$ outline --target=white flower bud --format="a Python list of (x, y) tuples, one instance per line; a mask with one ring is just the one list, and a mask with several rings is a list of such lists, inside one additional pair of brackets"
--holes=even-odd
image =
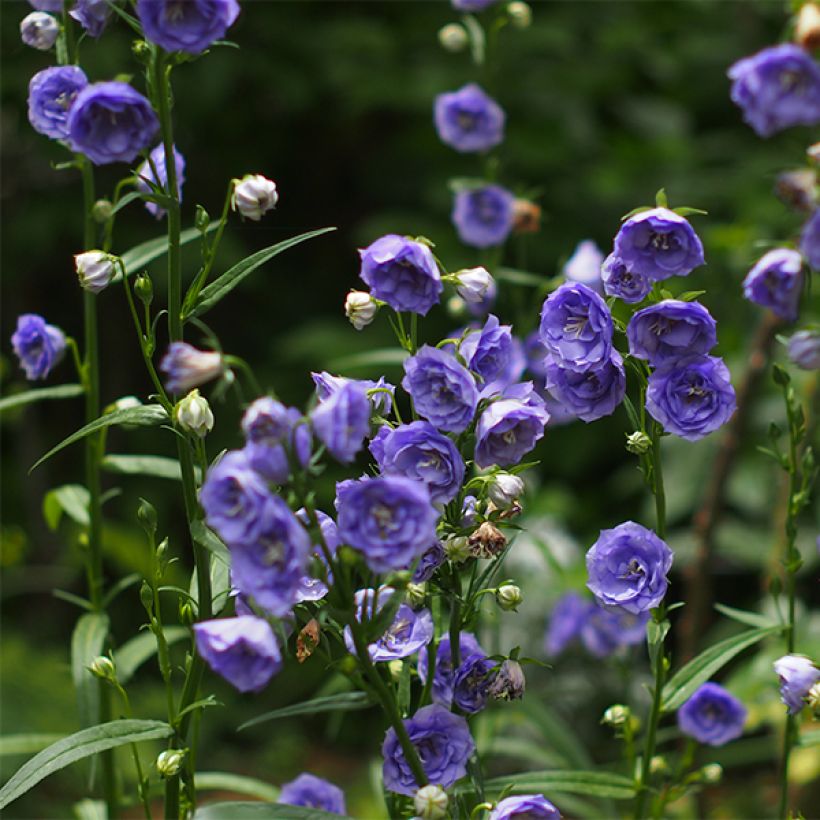
[(378, 309), (378, 305), (371, 295), (364, 291), (358, 291), (352, 290), (348, 294), (345, 301), (345, 313), (347, 317), (356, 330), (361, 330), (372, 322), (375, 315)]
[(439, 43), (446, 51), (454, 53), (462, 51), (468, 45), (469, 39), (469, 35), (463, 26), (457, 23), (451, 23), (444, 26), (439, 30), (438, 35)]
[(524, 481), (519, 477), (509, 473), (502, 472), (495, 475), (488, 487), (488, 495), (490, 499), (496, 507), (501, 510), (509, 509), (520, 497), (524, 491)]
[(651, 439), (645, 432), (637, 431), (627, 435), (626, 447), (627, 451), (636, 455), (642, 455), (648, 452), (652, 445)]
[(710, 784), (715, 784), (721, 781), (723, 773), (722, 765), (715, 763), (704, 765), (701, 770), (701, 775), (704, 782)]
[(614, 727), (619, 727), (626, 724), (630, 717), (630, 709), (626, 706), (617, 704), (608, 708), (604, 713), (601, 723)]
[(401, 678), (403, 670), (403, 662), (400, 660), (392, 660), (387, 663), (387, 667), (393, 681), (398, 683)]
[(518, 606), (523, 602), (523, 595), (520, 588), (516, 585), (510, 584), (504, 584), (496, 590), (496, 600), (500, 608), (505, 611), (516, 611)]
[(185, 431), (203, 439), (214, 427), (214, 417), (206, 397), (201, 396), (198, 389), (193, 389), (182, 399), (177, 404), (175, 410), (175, 417), (178, 425)]
[(234, 210), (238, 210), (241, 215), (254, 221), (259, 221), (264, 214), (275, 207), (279, 198), (276, 186), (274, 182), (259, 174), (254, 175), (248, 174), (240, 180), (235, 180), (231, 203)]
[(662, 773), (668, 771), (669, 767), (666, 760), (663, 756), (657, 755), (650, 758), (650, 772), (654, 774)]
[(60, 29), (58, 21), (47, 13), (35, 11), (24, 17), (20, 24), (20, 32), (23, 43), (38, 50), (47, 51), (54, 45), (59, 35)]
[(114, 663), (112, 659), (106, 656), (99, 656), (91, 662), (88, 668), (91, 673), (96, 677), (102, 680), (116, 682), (116, 671)]
[(107, 287), (115, 275), (115, 264), (116, 258), (100, 250), (93, 250), (75, 255), (75, 266), (81, 287), (89, 292), (97, 294)]
[(413, 582), (407, 584), (406, 591), (406, 599), (409, 605), (414, 608), (422, 606), (426, 600), (426, 583), (411, 583)]
[(133, 396), (124, 396), (114, 402), (110, 406), (111, 410), (122, 410), (142, 406), (142, 402), (137, 397), (132, 395)]
[(172, 777), (180, 771), (185, 755), (185, 750), (173, 749), (169, 749), (160, 753), (157, 758), (155, 764), (158, 772), (164, 778)]
[(447, 816), (448, 797), (445, 791), (439, 785), (428, 785), (419, 789), (414, 796), (414, 808), (417, 815), (424, 820), (441, 820)]
[(457, 283), (457, 291), (464, 301), (468, 303), (479, 304), (487, 298), (488, 294), (492, 295), (495, 284), (492, 276), (483, 266), (474, 268), (461, 270), (454, 275)]
[(471, 554), (471, 549), (469, 543), (468, 538), (464, 536), (452, 536), (443, 541), (442, 545), (446, 556), (449, 560), (460, 563), (466, 560)]
[(525, 2), (520, 2), (520, 0), (515, 0), (514, 2), (510, 2), (507, 7), (507, 13), (513, 26), (522, 29), (529, 27), (532, 20), (532, 11), (530, 6)]

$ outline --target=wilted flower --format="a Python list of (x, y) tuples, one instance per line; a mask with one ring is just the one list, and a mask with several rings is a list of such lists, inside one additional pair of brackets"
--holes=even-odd
[(541, 794), (521, 795), (507, 797), (500, 801), (490, 813), (488, 820), (514, 820), (514, 818), (521, 818), (521, 820), (562, 820), (559, 810)]
[(804, 168), (781, 173), (777, 176), (774, 189), (777, 196), (788, 206), (799, 211), (813, 211), (817, 199), (816, 188), (817, 179), (816, 172), (812, 169)]
[(631, 270), (614, 254), (610, 254), (604, 261), (601, 267), (601, 279), (605, 293), (610, 296), (614, 296), (628, 303), (633, 304), (641, 302), (651, 291), (652, 281), (645, 276)]
[(438, 95), (434, 104), (434, 121), (440, 139), (446, 144), (460, 152), (467, 153), (487, 151), (502, 142), (504, 134), (505, 114), (499, 105), (492, 99), (475, 83), (470, 83), (457, 91)]
[(788, 341), (788, 356), (793, 363), (804, 370), (820, 370), (820, 331), (814, 330), (801, 330), (792, 335)]
[(794, 321), (797, 317), (802, 281), (802, 259), (798, 251), (781, 248), (767, 252), (750, 270), (743, 282), (744, 295), (748, 300), (761, 306), (769, 308), (780, 317), (788, 321)]
[(513, 204), (513, 233), (518, 234), (537, 233), (541, 227), (541, 223), (542, 209), (538, 204), (530, 200), (521, 198), (516, 198)]
[(667, 576), (672, 565), (673, 555), (669, 546), (652, 531), (630, 520), (612, 529), (602, 530), (599, 538), (587, 553), (586, 562), (589, 580), (587, 585), (603, 606), (617, 606), (635, 614), (645, 612), (658, 606), (667, 592)]
[(600, 293), (602, 289), (601, 268), (605, 257), (593, 240), (583, 240), (576, 247), (573, 253), (564, 265), (562, 272), (567, 281), (581, 283)]
[(59, 23), (54, 17), (47, 13), (35, 11), (24, 17), (20, 24), (20, 32), (23, 43), (38, 50), (47, 51), (54, 45), (59, 35), (60, 29)]
[(513, 227), (514, 209), (514, 195), (499, 185), (487, 185), (483, 187), (459, 190), (455, 195), (452, 219), (462, 243), (473, 247), (482, 248), (500, 245), (506, 240)]
[(497, 556), (503, 551), (507, 544), (507, 539), (503, 532), (490, 522), (485, 520), (469, 537), (468, 544), (470, 548), (470, 555), (479, 558), (491, 558)]
[(106, 288), (115, 275), (115, 257), (101, 250), (93, 250), (75, 255), (75, 267), (81, 287), (85, 290), (95, 294), (99, 293)]
[(489, 689), (489, 696), (497, 700), (508, 701), (520, 699), (523, 697), (526, 685), (526, 681), (522, 667), (518, 661), (508, 658), (501, 665), (494, 676)]
[(543, 436), (545, 427), (549, 417), (542, 400), (533, 393), (525, 402), (516, 398), (505, 398), (491, 403), (480, 416), (476, 428), (475, 464), (483, 469), (495, 465), (503, 467), (517, 465)]
[(47, 324), (41, 316), (34, 314), (23, 314), (18, 317), (16, 329), (11, 338), (12, 347), (28, 380), (44, 379), (62, 359), (66, 346), (65, 334), (57, 327)]
[(453, 703), (461, 710), (469, 714), (474, 714), (484, 709), (488, 700), (490, 687), (495, 677), (494, 669), (497, 663), (482, 653), (473, 653), (463, 660), (453, 678)]
[(68, 137), (68, 129), (69, 113), (80, 91), (88, 86), (88, 81), (84, 72), (78, 66), (60, 66), (45, 69), (35, 74), (29, 82), (28, 111), (29, 120), (35, 131), (51, 138), (63, 140)]
[(800, 8), (795, 27), (794, 37), (796, 42), (804, 48), (810, 51), (820, 46), (820, 7), (816, 4), (812, 2), (806, 2)]
[(806, 699), (812, 687), (820, 678), (820, 671), (808, 657), (793, 654), (780, 657), (774, 664), (774, 669), (779, 679), (781, 700), (788, 708), (788, 713), (794, 715), (801, 711), (805, 705)]
[(72, 18), (79, 22), (87, 34), (94, 38), (99, 38), (107, 26), (112, 16), (111, 4), (105, 0), (77, 0), (69, 13)]
[(443, 820), (447, 815), (448, 798), (446, 793), (440, 786), (434, 785), (428, 785), (419, 789), (414, 796), (414, 809), (417, 815), (423, 820)]
[(275, 207), (279, 198), (276, 183), (260, 174), (248, 174), (240, 180), (235, 180), (231, 201), (231, 206), (234, 211), (238, 210), (243, 217), (256, 221), (260, 220), (264, 214)]
[(166, 387), (170, 393), (186, 392), (222, 375), (224, 368), (221, 354), (216, 351), (202, 351), (184, 342), (172, 342), (160, 364), (160, 370), (167, 375)]
[(240, 617), (203, 621), (193, 625), (198, 653), (214, 671), (241, 692), (260, 691), (281, 668), (282, 662), (280, 650), (271, 628), (266, 620), (249, 615)]
[(378, 304), (368, 292), (351, 290), (346, 297), (344, 306), (346, 316), (350, 321), (356, 330), (361, 330), (372, 322), (378, 309)]
[(820, 270), (820, 209), (816, 209), (804, 225), (800, 235), (800, 250), (810, 266), (813, 270)]
[(694, 693), (680, 708), (677, 715), (680, 731), (701, 743), (713, 746), (721, 746), (742, 735), (747, 711), (741, 702), (723, 687), (713, 682), (707, 682), (700, 686)]
[(647, 360), (656, 367), (689, 355), (707, 353), (717, 344), (716, 322), (706, 308), (698, 302), (687, 302), (669, 299), (643, 309), (634, 314), (626, 328), (630, 354), (635, 357)]
[(519, 476), (504, 472), (498, 472), (488, 484), (487, 490), (489, 498), (498, 509), (503, 510), (507, 509), (519, 499), (524, 492), (524, 482)]
[[(465, 776), (467, 763), (475, 750), (475, 744), (471, 736), (467, 722), (463, 717), (453, 714), (441, 706), (434, 704), (420, 709), (410, 718), (403, 721), (411, 742), (421, 752), (420, 756), (425, 774), (428, 780), (446, 789)], [(418, 786), (398, 741), (395, 730), (391, 727), (386, 734), (382, 750), (384, 760), (383, 769), (383, 783), (388, 790), (410, 796), (414, 795)]]
[(612, 414), (622, 401), (626, 390), (626, 376), (621, 355), (613, 347), (609, 360), (583, 371), (562, 367), (551, 357), (547, 360), (545, 383), (546, 388), (554, 399), (575, 416), (588, 423)]
[[(152, 191), (150, 183), (164, 190), (168, 187), (168, 178), (165, 160), (164, 144), (159, 144), (149, 153), (150, 161), (146, 160), (138, 169), (136, 187), (138, 191), (147, 194)], [(177, 188), (177, 199), (182, 200), (182, 188), (184, 181), (185, 159), (174, 146), (173, 151), (175, 167)], [(165, 210), (155, 203), (148, 201), (144, 203), (147, 210), (158, 219), (165, 215)], [(156, 175), (153, 173), (156, 168)]]
[(446, 50), (454, 53), (462, 51), (469, 43), (469, 35), (463, 26), (457, 23), (451, 23), (442, 27), (438, 33), (438, 40), (442, 47)]
[(342, 387), (334, 392), (311, 412), (312, 425), (317, 437), (324, 443), (330, 453), (342, 463), (350, 463), (362, 448), (370, 427), (370, 405), (365, 388), (358, 381), (347, 381)]
[(487, 297), (494, 285), (494, 280), (486, 268), (482, 267), (461, 270), (455, 274), (457, 293), (469, 304), (481, 304)]
[(240, 9), (237, 0), (159, 0), (137, 0), (136, 10), (146, 37), (149, 41), (157, 44), (167, 51), (182, 51), (193, 54), (198, 54), (223, 37), (238, 16)]
[(201, 396), (198, 389), (194, 389), (178, 402), (175, 408), (175, 417), (178, 424), (183, 430), (199, 437), (205, 437), (214, 427), (214, 417), (206, 397)]
[[(432, 698), (434, 702), (449, 708), (452, 702), (453, 688), (453, 673), (452, 654), (449, 636), (444, 634), (439, 642), (436, 653), (436, 659), (432, 687)], [(469, 632), (461, 632), (459, 636), (459, 658), (464, 658), (474, 654), (486, 655), (474, 635)], [(428, 660), (426, 651), (421, 651), (418, 657), (418, 675), (422, 682), (426, 684), (428, 672)]]

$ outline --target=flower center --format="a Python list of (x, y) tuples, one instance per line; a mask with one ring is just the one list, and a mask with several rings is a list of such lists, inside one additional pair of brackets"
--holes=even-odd
[(679, 242), (676, 236), (671, 233), (667, 233), (653, 232), (650, 239), (650, 244), (655, 250), (664, 252), (677, 249)]
[(378, 505), (373, 508), (372, 513), (373, 517), (376, 521), (380, 536), (384, 539), (393, 527), (393, 513), (391, 509), (383, 505)]
[(179, 22), (184, 19), (185, 13), (185, 3), (191, 0), (170, 0), (166, 5), (164, 12), (165, 19), (167, 23), (174, 24)]
[(668, 334), (678, 323), (678, 321), (661, 316), (659, 316), (649, 325), (649, 331), (659, 337)]
[(644, 569), (634, 557), (626, 567), (626, 572), (621, 576), (621, 579), (630, 579), (636, 577), (643, 576), (645, 573)]
[(567, 318), (563, 329), (565, 334), (579, 338), (581, 334), (584, 330), (589, 320), (588, 314), (582, 313), (570, 313)]
[(516, 437), (515, 430), (511, 429), (504, 433), (501, 436), (505, 443), (511, 445), (516, 442)]
[(460, 129), (464, 131), (469, 131), (474, 129), (476, 124), (476, 119), (474, 115), (465, 111), (459, 111), (456, 117), (457, 123)]
[(275, 541), (266, 543), (264, 546), (264, 551), (262, 555), (262, 562), (268, 566), (273, 566), (279, 563), (281, 563), (284, 558), (284, 553), (285, 549), (282, 541), (277, 540)]

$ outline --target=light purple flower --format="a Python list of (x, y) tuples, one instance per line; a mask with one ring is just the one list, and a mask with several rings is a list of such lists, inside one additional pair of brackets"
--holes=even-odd
[(499, 0), (451, 0), (452, 7), (457, 10), (468, 13), (471, 12), (479, 12), (496, 3)]
[(598, 539), (586, 554), (586, 563), (589, 580), (587, 585), (602, 605), (620, 607), (635, 614), (645, 612), (658, 606), (667, 592), (667, 576), (672, 566), (673, 554), (669, 546), (652, 531), (630, 520), (612, 529), (602, 530)]
[(820, 209), (816, 209), (803, 226), (800, 237), (800, 250), (807, 261), (810, 267), (814, 270), (820, 271)]
[(512, 335), (510, 325), (500, 325), (498, 318), (491, 314), (480, 331), (468, 333), (461, 343), (459, 351), (470, 369), (481, 377), (484, 385), (494, 385), (499, 389), (518, 380), (524, 368), (524, 359), (519, 345)]
[(281, 655), (276, 639), (268, 622), (252, 615), (199, 622), (193, 626), (197, 651), (213, 670), (241, 692), (260, 691), (282, 667)]
[(437, 541), (423, 553), (416, 568), (412, 579), (413, 583), (419, 584), (428, 581), (433, 575), (438, 567), (444, 562), (445, 556), (441, 542)]
[(68, 124), (70, 111), (79, 93), (88, 86), (88, 80), (84, 72), (78, 66), (60, 66), (45, 69), (35, 74), (29, 83), (28, 116), (32, 127), (39, 133), (54, 139), (64, 140), (68, 138)]
[[(160, 143), (150, 153), (150, 163), (147, 159), (137, 170), (138, 178), (136, 184), (137, 190), (146, 194), (152, 192), (151, 184), (164, 190), (168, 185), (164, 146)], [(184, 183), (185, 160), (182, 154), (174, 147), (173, 151), (175, 164), (177, 187), (177, 198), (182, 201), (182, 187)], [(155, 218), (160, 219), (165, 215), (166, 211), (154, 202), (145, 202), (145, 207)], [(159, 179), (154, 174), (155, 167)]]
[(581, 643), (590, 654), (599, 658), (608, 657), (624, 647), (642, 644), (646, 638), (646, 625), (651, 617), (648, 611), (636, 614), (620, 608), (608, 609), (599, 605), (591, 604), (580, 632)]
[(800, 253), (791, 249), (781, 248), (767, 252), (750, 270), (743, 282), (744, 295), (749, 301), (770, 309), (786, 321), (793, 321), (797, 318), (803, 278), (802, 273), (803, 262)]
[[(448, 635), (444, 635), (439, 642), (436, 653), (436, 660), (432, 685), (432, 698), (434, 702), (449, 708), (452, 702), (454, 678), (450, 640)], [(461, 632), (459, 638), (460, 660), (474, 654), (487, 655), (484, 651), (473, 634), (469, 632)], [(428, 674), (428, 654), (426, 650), (419, 653), (417, 671), (422, 683), (426, 683)]]
[(45, 12), (58, 13), (62, 12), (63, 6), (63, 0), (28, 0), (31, 7), (38, 11)]
[(495, 678), (494, 670), (497, 664), (483, 653), (473, 653), (463, 660), (453, 678), (453, 702), (460, 710), (469, 714), (476, 714), (485, 708), (489, 696), (489, 692)]
[(774, 669), (779, 679), (781, 700), (788, 708), (789, 714), (794, 715), (801, 711), (805, 705), (805, 699), (813, 685), (820, 679), (820, 671), (809, 658), (801, 655), (786, 655), (774, 662)]
[(370, 406), (365, 388), (358, 382), (348, 381), (343, 386), (315, 408), (311, 414), (312, 425), (317, 437), (324, 443), (330, 453), (341, 463), (351, 463), (362, 448), (370, 427)]
[(790, 360), (801, 369), (808, 370), (820, 370), (820, 330), (802, 330), (793, 334), (788, 341), (788, 355)]
[(563, 267), (563, 275), (567, 281), (584, 284), (599, 293), (602, 293), (602, 264), (604, 260), (604, 255), (593, 240), (583, 240), (576, 247), (573, 253)]
[(267, 479), (278, 484), (284, 484), (291, 474), (291, 455), (296, 457), (303, 468), (309, 464), (311, 453), (311, 436), (309, 428), (296, 408), (289, 408), (269, 397), (262, 397), (253, 402), (242, 417), (242, 427), (246, 442), (244, 450), (252, 467)]
[(631, 270), (615, 254), (610, 254), (603, 263), (601, 270), (601, 278), (606, 295), (616, 297), (627, 303), (633, 304), (641, 302), (649, 293), (652, 288), (652, 281), (644, 275)]
[(72, 18), (80, 23), (87, 34), (93, 38), (99, 38), (107, 26), (113, 14), (110, 4), (105, 0), (76, 0), (74, 7), (69, 13)]
[(525, 402), (515, 398), (503, 399), (492, 402), (480, 415), (476, 430), (475, 464), (481, 468), (497, 465), (502, 467), (513, 466), (519, 463), (543, 436), (549, 416), (540, 397), (533, 393)]
[[(447, 790), (466, 774), (467, 763), (475, 750), (475, 744), (471, 736), (467, 722), (464, 718), (453, 714), (439, 705), (434, 704), (420, 709), (410, 718), (403, 721), (411, 741), (418, 751), (426, 777), (431, 782)], [(383, 780), (385, 788), (396, 793), (412, 796), (419, 787), (408, 764), (394, 729), (390, 727), (386, 734), (382, 750), (384, 760), (383, 769)]]
[(716, 322), (706, 308), (698, 302), (685, 302), (677, 300), (666, 300), (636, 312), (628, 323), (627, 332), (630, 355), (646, 360), (655, 367), (693, 354), (706, 354), (717, 344)]
[(352, 382), (361, 386), (370, 394), (369, 399), (374, 410), (382, 415), (387, 416), (391, 413), (395, 390), (395, 386), (386, 381), (384, 377), (380, 377), (378, 381), (362, 379), (356, 380), (330, 374), (326, 371), (320, 372), (311, 372), (311, 377), (315, 385), (318, 402), (323, 403), (346, 384)]
[(555, 399), (575, 416), (586, 422), (591, 422), (613, 413), (623, 399), (626, 387), (626, 379), (622, 357), (616, 350), (612, 349), (609, 360), (582, 372), (562, 367), (551, 358), (547, 365), (545, 387)]
[(517, 818), (524, 820), (561, 820), (560, 812), (554, 805), (541, 794), (521, 795), (507, 797), (500, 801), (490, 813), (489, 820), (513, 820)]
[(452, 220), (463, 243), (472, 247), (485, 248), (504, 244), (512, 229), (514, 220), (514, 205), (515, 197), (506, 189), (497, 185), (487, 185), (483, 187), (459, 190), (455, 195)]
[(172, 342), (161, 362), (159, 368), (167, 376), (166, 385), (167, 390), (172, 393), (180, 393), (187, 392), (223, 374), (224, 367), (221, 354), (216, 351), (202, 351), (185, 342)]
[(344, 793), (341, 789), (328, 781), (308, 773), (303, 773), (293, 780), (282, 785), (278, 801), (280, 804), (318, 809), (332, 814), (345, 815), (346, 809)]
[(18, 317), (16, 329), (11, 338), (12, 347), (28, 380), (45, 379), (64, 356), (66, 345), (65, 334), (57, 327), (47, 324), (43, 318), (36, 314), (23, 314)]
[(548, 627), (544, 643), (545, 654), (549, 657), (557, 657), (572, 643), (579, 637), (593, 603), (576, 592), (572, 591), (565, 594), (557, 601), (550, 615)]
[(503, 142), (505, 115), (500, 106), (475, 83), (470, 83), (457, 91), (438, 95), (434, 104), (434, 121), (440, 140), (461, 153), (484, 152)]
[(157, 44), (167, 51), (182, 51), (193, 54), (201, 53), (216, 41), (222, 38), (238, 16), (240, 8), (236, 0), (165, 0), (137, 0), (137, 12), (147, 40)]
[(715, 747), (724, 745), (742, 735), (747, 712), (742, 702), (721, 686), (713, 682), (708, 682), (701, 685), (687, 701), (679, 709), (677, 715), (678, 725), (682, 733), (704, 744)]

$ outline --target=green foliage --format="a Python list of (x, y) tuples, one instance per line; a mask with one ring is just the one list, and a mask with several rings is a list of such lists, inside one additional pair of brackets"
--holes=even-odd
[(292, 806), (282, 804), (251, 802), (226, 802), (207, 805), (198, 808), (194, 816), (195, 820), (252, 820), (256, 818), (261, 820), (330, 820), (341, 818), (345, 820), (352, 820), (352, 818), (333, 813), (329, 813), (318, 809)]
[(101, 682), (89, 670), (92, 661), (103, 654), (109, 627), (109, 618), (105, 613), (90, 612), (81, 616), (76, 625), (72, 636), (71, 647), (71, 661), (72, 677), (78, 702), (79, 723), (83, 727), (91, 726), (99, 715), (100, 690)]
[(83, 387), (79, 384), (68, 384), (51, 387), (41, 388), (15, 393), (0, 399), (0, 412), (10, 409), (23, 406), (41, 401), (76, 397), (83, 394)]
[(318, 698), (301, 703), (280, 708), (254, 718), (240, 725), (236, 731), (240, 731), (273, 720), (302, 715), (309, 715), (327, 712), (353, 711), (368, 708), (374, 704), (365, 692), (346, 692), (339, 694)]
[(542, 793), (547, 794), (565, 792), (621, 800), (627, 800), (635, 797), (635, 787), (633, 781), (621, 775), (596, 771), (543, 771), (511, 775), (487, 780), (484, 785), (488, 793), (497, 794), (505, 790), (515, 794)]

